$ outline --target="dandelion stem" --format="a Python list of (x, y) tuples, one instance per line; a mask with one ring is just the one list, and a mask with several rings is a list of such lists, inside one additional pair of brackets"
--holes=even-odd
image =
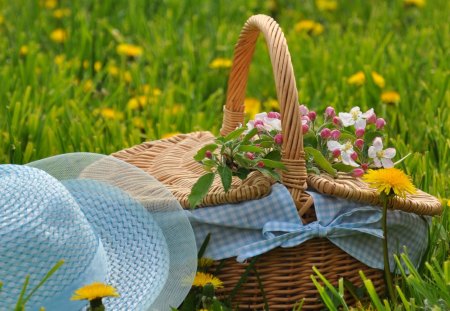
[(395, 295), (393, 287), (392, 276), (390, 270), (389, 255), (388, 250), (387, 227), (387, 210), (388, 196), (383, 196), (383, 210), (382, 219), (383, 241), (383, 252), (384, 262), (385, 282), (388, 289), (388, 293), (391, 300), (393, 301), (395, 297)]

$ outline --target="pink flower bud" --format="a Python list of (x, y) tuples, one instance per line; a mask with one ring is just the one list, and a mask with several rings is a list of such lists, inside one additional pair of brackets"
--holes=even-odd
[(355, 146), (356, 147), (361, 150), (362, 150), (362, 149), (364, 145), (364, 140), (359, 138), (360, 139), (356, 139), (354, 144)]
[(309, 111), (307, 107), (304, 105), (300, 105), (299, 107), (301, 115), (304, 116), (306, 116), (307, 115)]
[(276, 144), (281, 145), (283, 141), (283, 137), (281, 133), (279, 133), (274, 136), (274, 140)]
[(352, 160), (356, 161), (358, 158), (358, 154), (355, 152), (353, 152), (350, 156)]
[(302, 127), (302, 133), (305, 134), (309, 131), (309, 127), (308, 124), (303, 124)]
[(356, 137), (358, 137), (359, 138), (364, 136), (365, 130), (364, 128), (359, 128), (357, 129), (356, 129), (355, 133)]
[(264, 122), (261, 120), (256, 120), (254, 123), (254, 127), (258, 129), (258, 131), (263, 131), (264, 129)]
[(332, 121), (335, 126), (339, 127), (343, 124), (342, 123), (339, 117), (335, 116)]
[(335, 140), (339, 139), (340, 135), (341, 137), (341, 132), (339, 130), (335, 129), (333, 130), (332, 130), (330, 134), (332, 139)]
[(378, 118), (376, 121), (375, 126), (376, 124), (376, 128), (380, 130), (383, 129), (383, 128), (386, 124), (385, 120), (382, 118)]
[(372, 113), (367, 119), (367, 123), (370, 124), (374, 124), (376, 123), (377, 117), (375, 113)]
[(341, 155), (341, 151), (340, 149), (336, 149), (332, 151), (332, 153), (333, 157), (337, 158), (338, 157)]
[(280, 113), (276, 112), (270, 112), (266, 115), (270, 118), (279, 119), (281, 119), (281, 117)]
[(308, 123), (312, 120), (307, 116), (303, 116), (301, 117), (302, 121), (306, 121)]
[(369, 167), (370, 166), (366, 163), (362, 163), (364, 164), (361, 164), (361, 168), (365, 171), (367, 171)]
[(253, 160), (254, 160), (255, 156), (254, 153), (250, 152), (248, 152), (245, 154), (248, 159)]
[(361, 177), (365, 173), (364, 169), (360, 168), (356, 168), (353, 170), (353, 174), (351, 174), (355, 177)]
[(315, 111), (310, 111), (307, 116), (308, 116), (311, 121), (314, 121), (315, 120), (317, 115)]
[(211, 159), (212, 157), (212, 152), (208, 150), (205, 152), (205, 157)]
[(257, 163), (257, 166), (261, 168), (262, 168), (266, 165), (261, 161)]
[(329, 120), (333, 119), (336, 115), (335, 110), (333, 107), (329, 106), (325, 109), (325, 119)]
[(320, 133), (321, 138), (326, 139), (330, 138), (331, 134), (331, 130), (327, 128), (324, 128)]

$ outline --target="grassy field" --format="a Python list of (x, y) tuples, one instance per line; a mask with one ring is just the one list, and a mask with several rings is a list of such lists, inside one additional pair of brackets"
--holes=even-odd
[[(271, 15), (278, 21), (286, 36), (292, 57), (301, 103), (320, 112), (330, 104), (340, 111), (359, 105), (365, 110), (371, 107), (387, 121), (390, 145), (395, 147), (400, 155), (413, 154), (402, 163), (402, 168), (411, 175), (416, 186), (444, 200), (445, 206), (450, 195), (447, 179), (450, 173), (450, 54), (450, 24), (448, 20), (449, 0), (430, 0), (423, 6), (405, 6), (403, 1), (338, 1), (336, 8), (325, 8), (320, 5), (324, 1), (177, 1), (62, 1), (0, 0), (0, 163), (23, 163), (60, 153), (86, 151), (108, 154), (148, 140), (158, 139), (173, 133), (207, 129), (216, 133), (220, 127), (229, 68), (225, 61), (215, 67), (212, 62), (218, 58), (231, 59), (235, 42), (246, 19), (253, 14), (260, 13)], [(260, 40), (252, 64), (247, 94), (265, 110), (272, 106), (276, 97), (272, 71), (264, 42)], [(443, 219), (438, 219), (433, 228), (436, 235), (429, 257), (437, 255), (442, 261), (448, 256), (449, 222), (448, 215)], [(381, 93), (394, 90), (401, 97), (397, 103), (382, 103)], [(363, 85), (349, 84), (349, 78), (361, 70), (367, 78)], [(136, 45), (136, 49), (127, 53), (143, 54), (137, 57), (125, 56), (118, 46), (125, 43)], [(301, 30), (301, 20), (311, 20), (317, 23), (311, 30)], [(371, 77), (372, 70), (383, 76), (383, 83), (375, 83)]]

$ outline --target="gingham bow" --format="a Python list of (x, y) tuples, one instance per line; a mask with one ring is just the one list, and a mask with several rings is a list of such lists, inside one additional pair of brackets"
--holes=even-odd
[[(277, 247), (294, 247), (310, 239), (318, 237), (325, 237), (332, 241), (337, 238), (368, 234), (379, 238), (383, 238), (383, 234), (380, 228), (381, 212), (368, 207), (361, 207), (341, 214), (328, 224), (324, 225), (317, 221), (308, 224), (274, 221), (268, 221), (263, 227), (262, 234), (265, 239), (242, 247), (237, 250), (237, 261), (242, 262), (249, 258), (266, 252)], [(354, 222), (354, 217), (351, 217), (356, 213), (358, 213), (359, 222)]]

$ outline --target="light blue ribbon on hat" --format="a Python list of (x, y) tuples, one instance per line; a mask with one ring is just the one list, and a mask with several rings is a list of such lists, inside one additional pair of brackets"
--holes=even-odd
[[(292, 247), (297, 246), (313, 238), (328, 238), (332, 243), (334, 238), (338, 238), (353, 236), (363, 234), (368, 234), (379, 238), (383, 238), (383, 233), (380, 227), (381, 214), (372, 208), (362, 207), (360, 209), (347, 212), (340, 215), (327, 225), (322, 225), (319, 220), (306, 225), (300, 223), (296, 223), (273, 221), (268, 222), (263, 226), (262, 233), (265, 239), (242, 247), (237, 250), (237, 261), (242, 262), (249, 258), (271, 250), (277, 247)], [(348, 222), (356, 212), (361, 220), (358, 222)]]

